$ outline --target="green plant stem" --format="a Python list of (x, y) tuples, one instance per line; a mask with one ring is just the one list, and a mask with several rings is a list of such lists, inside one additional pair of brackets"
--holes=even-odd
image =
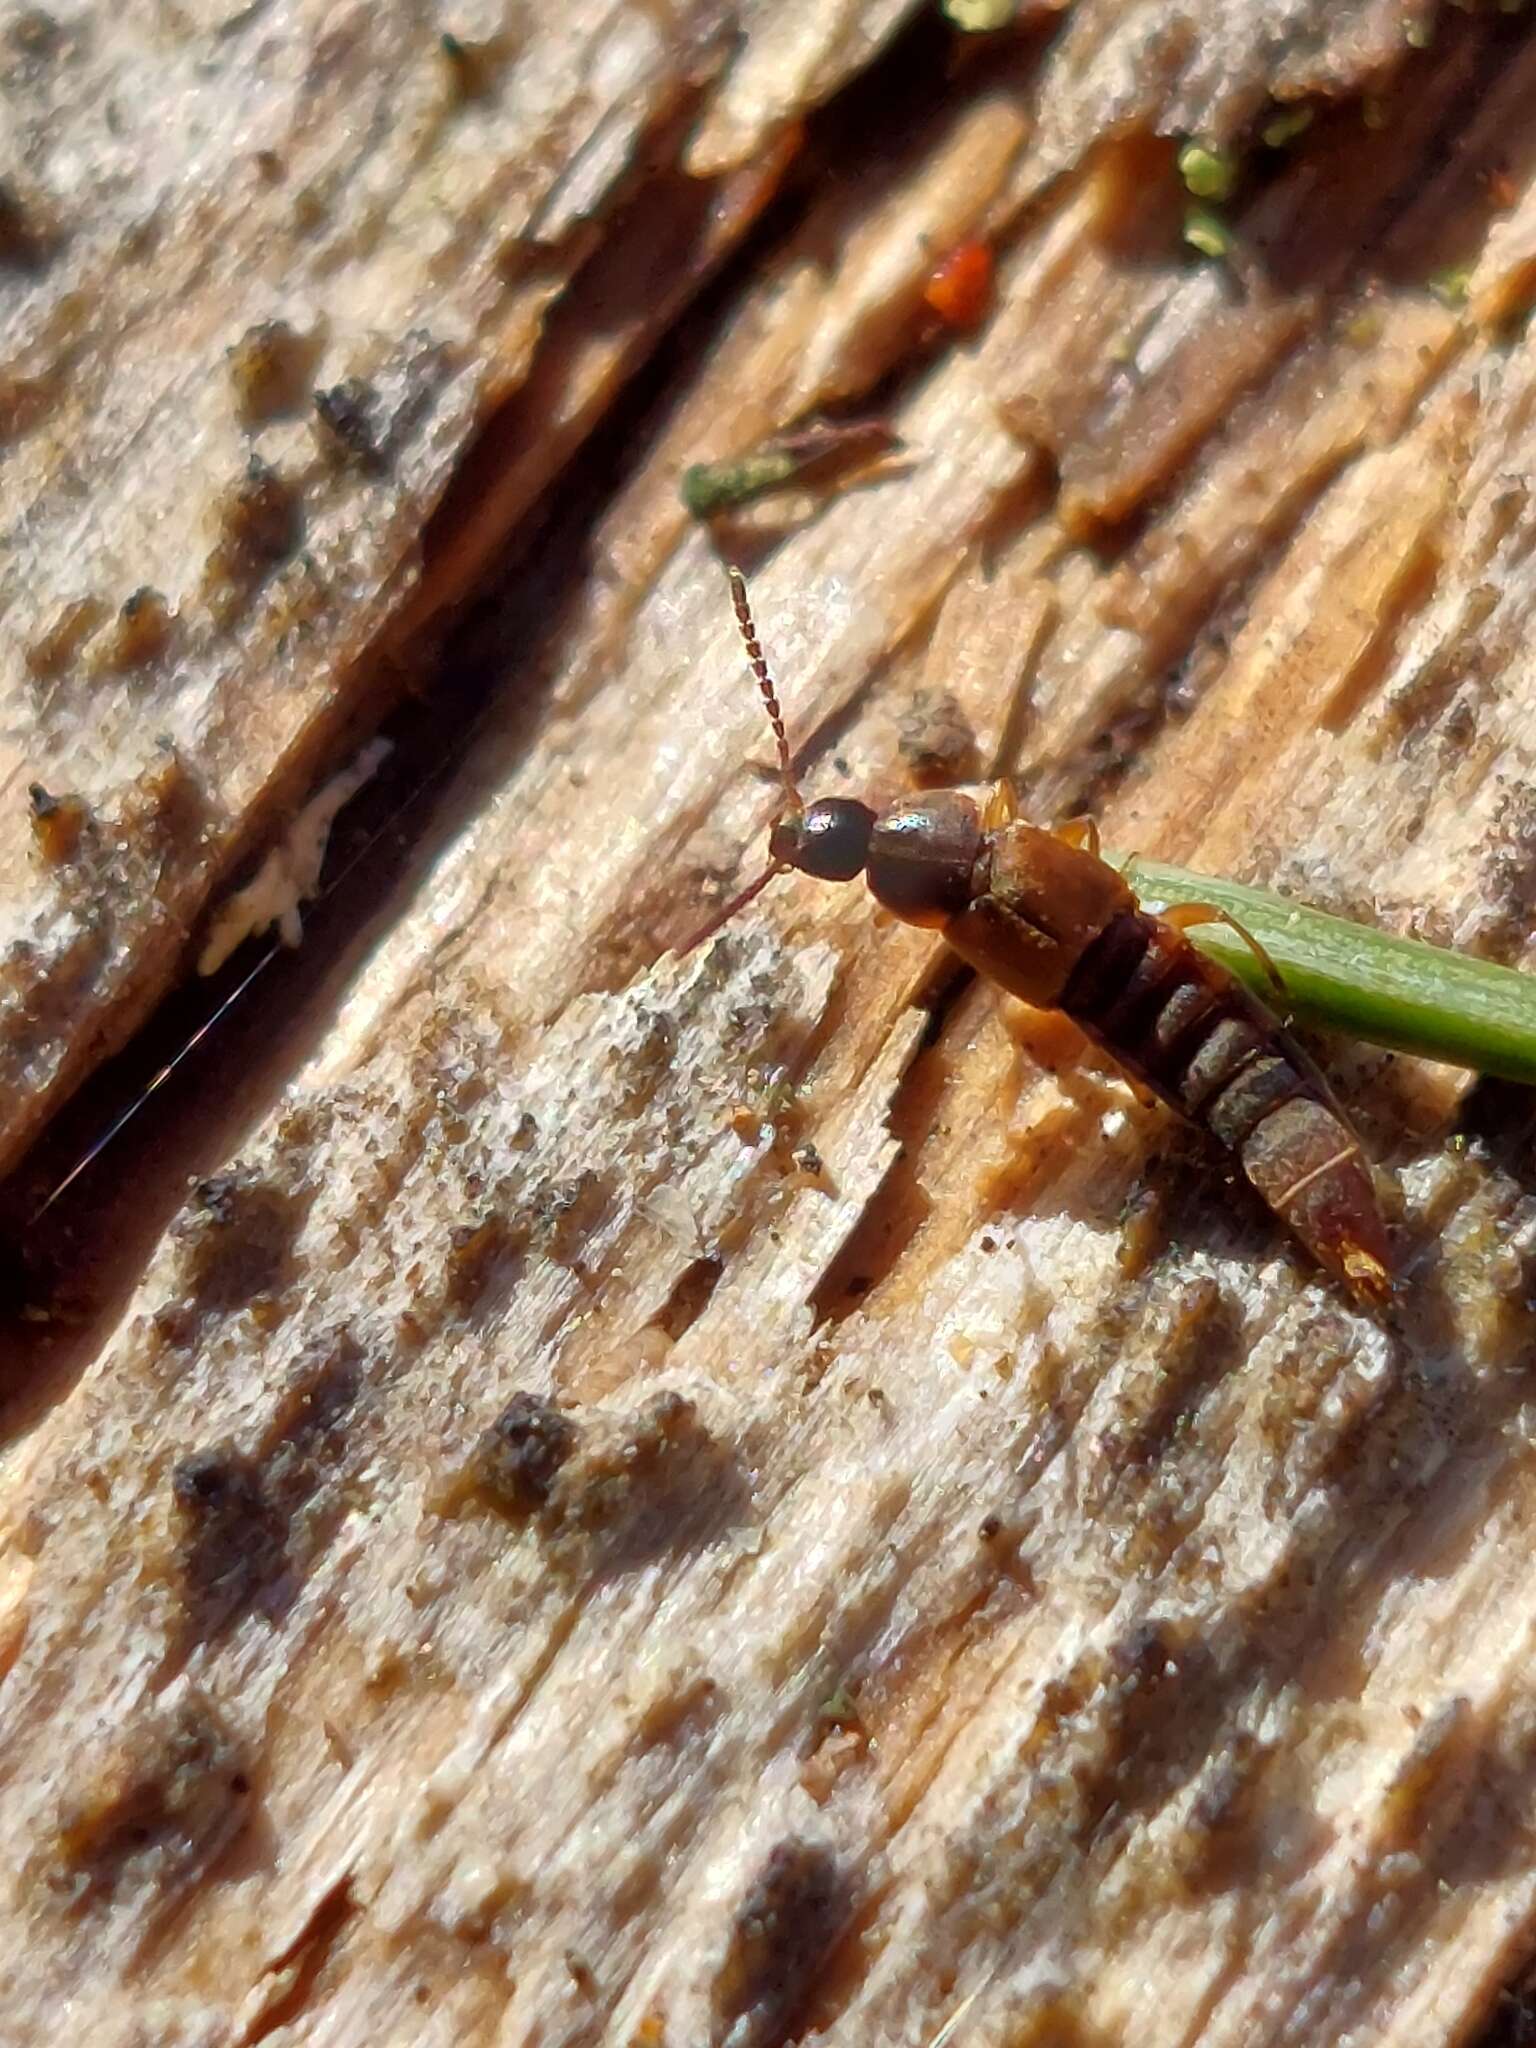
[[(1287, 990), (1295, 1022), (1359, 1038), (1424, 1058), (1536, 1085), (1536, 977), (1335, 917), (1251, 887), (1208, 878), (1137, 856), (1126, 876), (1147, 909), (1202, 901), (1225, 911), (1252, 933), (1272, 957)], [(1237, 933), (1219, 923), (1192, 928), (1190, 938), (1274, 1007), (1278, 997), (1262, 966)]]

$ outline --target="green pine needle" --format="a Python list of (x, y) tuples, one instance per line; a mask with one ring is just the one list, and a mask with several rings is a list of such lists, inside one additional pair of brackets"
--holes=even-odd
[[(1524, 1083), (1536, 1083), (1536, 976), (1375, 930), (1247, 886), (1210, 879), (1139, 857), (1131, 862), (1127, 876), (1141, 901), (1152, 910), (1189, 902), (1209, 902), (1243, 924), (1269, 952), (1286, 986), (1293, 1021), (1378, 1044), (1416, 1056)], [(1215, 924), (1192, 929), (1191, 939), (1274, 1007), (1277, 993), (1254, 954), (1229, 927)]]

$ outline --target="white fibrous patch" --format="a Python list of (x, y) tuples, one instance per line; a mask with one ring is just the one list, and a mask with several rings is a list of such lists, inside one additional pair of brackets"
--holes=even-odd
[(302, 940), (300, 904), (316, 895), (331, 828), (338, 811), (371, 779), (390, 750), (390, 742), (377, 738), (361, 751), (353, 764), (330, 779), (299, 812), (282, 841), (271, 849), (253, 879), (234, 893), (217, 909), (196, 966), (201, 977), (215, 973), (243, 941), (276, 925), (283, 943), (295, 948)]

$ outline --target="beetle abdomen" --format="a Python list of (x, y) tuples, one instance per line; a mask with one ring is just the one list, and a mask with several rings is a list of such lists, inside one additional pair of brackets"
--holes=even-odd
[(1324, 1265), (1365, 1296), (1380, 1300), (1388, 1290), (1389, 1250), (1371, 1176), (1357, 1143), (1322, 1081), (1279, 1024), (1231, 975), (1196, 949), (1176, 926), (1134, 909), (1117, 915), (1083, 952), (1061, 997), (1061, 1008), (1130, 1072), (1235, 1154), (1256, 1190)]

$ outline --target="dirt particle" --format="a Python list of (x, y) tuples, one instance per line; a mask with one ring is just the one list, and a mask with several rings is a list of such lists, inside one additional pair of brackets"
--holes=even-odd
[(158, 1720), (134, 1730), (106, 1760), (92, 1789), (73, 1801), (61, 1819), (44, 1880), (72, 1910), (109, 1897), (127, 1881), (152, 1882), (161, 1892), (195, 1881), (244, 1829), (250, 1814), (251, 1765), (240, 1744), (206, 1701), (194, 1693)]
[(1132, 1280), (1139, 1278), (1149, 1270), (1166, 1239), (1166, 1177), (1150, 1175), (1132, 1187), (1122, 1204), (1119, 1217), (1120, 1234), (1115, 1253), (1123, 1272)]
[(82, 834), (90, 816), (89, 807), (79, 795), (53, 795), (40, 783), (34, 782), (29, 787), (29, 808), (34, 846), (48, 865), (60, 865), (73, 860), (79, 851)]
[(490, 1213), (472, 1222), (457, 1225), (450, 1231), (445, 1290), (448, 1306), (463, 1314), (480, 1306), (496, 1282), (501, 1282), (494, 1299), (501, 1300), (515, 1280), (529, 1239), (529, 1227), (520, 1220), (514, 1222), (501, 1212)]
[(320, 347), (315, 339), (298, 332), (285, 321), (273, 320), (252, 325), (228, 351), (229, 370), (235, 395), (237, 417), (246, 429), (255, 429), (267, 421), (300, 411), (307, 401), (309, 381)]
[(1191, 1805), (1179, 1849), (1185, 1882), (1196, 1890), (1220, 1890), (1249, 1881), (1262, 1848), (1262, 1832), (1257, 1826), (1260, 1785), (1271, 1756), (1271, 1749), (1248, 1731), (1238, 1731), (1224, 1752), (1210, 1766)]
[(727, 1951), (711, 1990), (717, 2037), (727, 2037), (734, 2048), (766, 2048), (793, 2029), (833, 1945), (850, 1918), (852, 1897), (848, 1878), (828, 1846), (793, 1837), (775, 1846), (737, 1913)]
[(689, 1678), (682, 1677), (649, 1700), (634, 1723), (634, 1743), (640, 1751), (660, 1745), (679, 1747), (690, 1741), (701, 1740), (717, 1722), (727, 1700), (719, 1683), (703, 1672)]
[(287, 1284), (294, 1239), (302, 1221), (303, 1202), (296, 1193), (236, 1173), (206, 1179), (195, 1186), (190, 1203), (172, 1228), (183, 1248), (187, 1295), (192, 1306), (205, 1311), (228, 1313), (244, 1307), (257, 1295), (280, 1292)]
[(1381, 1804), (1374, 1832), (1378, 1849), (1408, 1849), (1425, 1841), (1436, 1805), (1453, 1797), (1467, 1776), (1478, 1722), (1470, 1701), (1459, 1694), (1439, 1704), (1418, 1729), (1407, 1752), (1402, 1756)]
[(246, 570), (261, 567), (283, 558), (294, 546), (296, 535), (296, 505), (294, 495), (271, 468), (253, 457), (244, 480), (227, 503), (224, 516), (225, 536), (237, 565)]
[(694, 1259), (683, 1269), (664, 1304), (652, 1319), (651, 1330), (665, 1339), (668, 1348), (685, 1334), (704, 1312), (724, 1272), (723, 1262), (716, 1257), (705, 1255)]
[(6, 43), (18, 56), (41, 61), (51, 59), (63, 49), (66, 41), (65, 33), (58, 21), (43, 8), (25, 8), (19, 11), (6, 32)]
[(332, 197), (325, 180), (319, 179), (305, 185), (294, 195), (293, 216), (295, 231), (304, 236), (316, 234), (329, 222), (332, 210)]
[(59, 237), (58, 227), (50, 209), (39, 195), (29, 189), (25, 190), (13, 179), (0, 179), (0, 267), (28, 270), (40, 269), (47, 260)]
[(510, 53), (507, 39), (499, 36), (478, 41), (469, 40), (445, 31), (439, 38), (439, 48), (448, 76), (450, 92), (454, 100), (463, 103), (487, 98), (494, 92), (499, 74)]
[(163, 654), (169, 642), (173, 617), (163, 594), (145, 585), (131, 594), (120, 609), (114, 631), (105, 653), (106, 666), (121, 671), (146, 666)]
[(610, 1199), (607, 1179), (593, 1169), (587, 1169), (569, 1179), (552, 1182), (537, 1193), (533, 1201), (534, 1226), (533, 1241), (546, 1256), (560, 1264), (575, 1265), (578, 1252), (601, 1219)]
[(207, 806), (203, 786), (178, 749), (170, 742), (162, 742), (148, 764), (118, 796), (115, 827), (123, 842), (139, 844), (157, 859), (169, 848), (190, 846), (207, 819)]
[(677, 1045), (677, 1028), (674, 1020), (663, 1012), (647, 1008), (640, 1011), (635, 1020), (637, 1035), (629, 1044), (615, 1048), (613, 1058), (622, 1075), (622, 1096), (615, 1106), (617, 1113), (624, 1116), (636, 1116), (652, 1101), (671, 1068)]
[(1480, 865), (1480, 878), (1493, 912), (1491, 935), (1496, 944), (1506, 947), (1524, 935), (1532, 893), (1536, 885), (1536, 801), (1523, 783), (1504, 790), (1496, 804)]
[(353, 378), (313, 394), (321, 449), (329, 460), (351, 464), (364, 470), (375, 470), (383, 466), (383, 426), (379, 416), (378, 396), (373, 387), (363, 379)]
[(282, 1569), (284, 1534), (282, 1520), (268, 1496), (261, 1465), (228, 1442), (191, 1454), (175, 1465), (170, 1484), (179, 1524), (177, 1566), (196, 1640), (215, 1638), (251, 1610)]
[(909, 775), (917, 788), (946, 787), (976, 779), (982, 767), (976, 732), (952, 693), (918, 689), (898, 725), (898, 746)]
[(671, 1389), (656, 1393), (629, 1415), (590, 1410), (584, 1417), (579, 1448), (562, 1468), (543, 1514), (552, 1554), (575, 1570), (626, 1571), (661, 1555), (701, 1547), (740, 1522), (749, 1505), (747, 1483), (732, 1448), (708, 1430), (691, 1399)]
[(363, 1386), (363, 1354), (348, 1332), (325, 1339), (296, 1369), (263, 1434), (260, 1452), (266, 1493), (283, 1519), (290, 1565), (307, 1565), (338, 1523), (344, 1506), (344, 1467), (351, 1435), (355, 1433), (355, 1411)]
[(361, 1352), (344, 1331), (321, 1342), (295, 1369), (252, 1453), (227, 1440), (193, 1453), (176, 1464), (171, 1477), (177, 1544), (177, 1572), (185, 1604), (188, 1636), (195, 1643), (217, 1637), (258, 1606), (274, 1611), (287, 1604), (306, 1570), (336, 1527), (345, 1506), (344, 1464), (348, 1446), (347, 1425), (361, 1389)]
[(243, 605), (256, 587), (298, 546), (302, 531), (302, 509), (297, 492), (271, 468), (253, 455), (242, 480), (226, 494), (218, 510), (220, 536), (205, 565), (205, 586), (217, 617), (225, 624)]
[(479, 1487), (498, 1508), (512, 1516), (528, 1516), (546, 1507), (557, 1476), (577, 1445), (577, 1431), (571, 1419), (546, 1398), (519, 1391), (481, 1438), (474, 1458), (474, 1477)]
[(0, 369), (0, 444), (18, 439), (47, 417), (59, 401), (65, 388), (65, 378), (57, 368), (34, 376)]
[(53, 679), (70, 666), (106, 616), (106, 607), (96, 598), (84, 597), (66, 603), (51, 626), (28, 647), (25, 658), (28, 669), (37, 679)]

